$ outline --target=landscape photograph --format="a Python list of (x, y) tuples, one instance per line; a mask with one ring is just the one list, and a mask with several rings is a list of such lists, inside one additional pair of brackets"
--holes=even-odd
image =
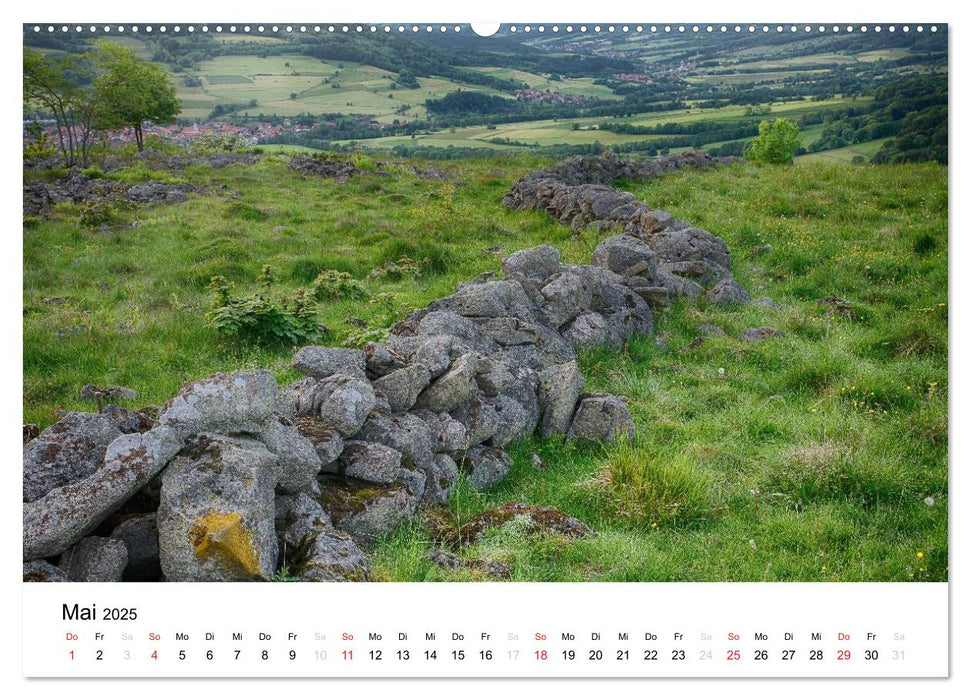
[(23, 581), (353, 581), (819, 582), (948, 580), (948, 31), (946, 24), (843, 26), (502, 25), (492, 37), (478, 36), (469, 25), (23, 25)]

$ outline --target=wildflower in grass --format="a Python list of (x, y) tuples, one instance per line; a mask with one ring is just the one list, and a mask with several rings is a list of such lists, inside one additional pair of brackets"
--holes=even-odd
[(916, 554), (916, 558), (919, 559), (919, 560), (924, 558), (924, 552), (922, 551), (918, 551)]

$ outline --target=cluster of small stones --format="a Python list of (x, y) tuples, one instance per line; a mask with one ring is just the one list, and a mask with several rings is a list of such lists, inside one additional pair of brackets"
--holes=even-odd
[[(632, 336), (653, 334), (653, 313), (673, 296), (707, 296), (716, 305), (746, 301), (749, 295), (730, 277), (728, 249), (722, 240), (601, 183), (714, 162), (694, 154), (639, 165), (608, 156), (572, 159), (522, 178), (505, 199), (506, 205), (545, 210), (576, 226), (602, 220), (622, 231), (601, 241), (588, 265), (563, 265), (558, 250), (545, 245), (515, 253), (502, 262), (502, 278), (469, 283), (397, 323), (386, 340), (355, 349), (308, 346), (297, 351), (291, 363), (305, 378), (281, 388), (269, 371), (255, 370), (216, 375), (188, 384), (153, 417), (110, 406), (95, 415), (73, 412), (26, 444), (24, 460), (24, 576), (30, 580), (146, 580), (191, 581), (268, 580), (280, 571), (305, 581), (367, 580), (369, 573), (368, 549), (382, 536), (424, 509), (446, 504), (461, 475), (474, 490), (487, 491), (504, 478), (512, 462), (505, 448), (528, 435), (606, 442), (634, 438), (634, 424), (624, 398), (584, 391), (584, 380), (576, 361), (577, 349), (592, 345), (623, 346)], [(555, 532), (584, 533), (584, 525), (516, 506), (487, 522), (527, 517)]]
[[(374, 161), (370, 170), (361, 169), (353, 160), (343, 157), (332, 157), (325, 155), (297, 155), (291, 156), (287, 167), (305, 176), (331, 178), (340, 183), (346, 182), (352, 177), (368, 173), (384, 176), (390, 175), (395, 171), (400, 171), (403, 166), (379, 161)], [(412, 165), (404, 167), (415, 176), (423, 179), (438, 180), (449, 180), (449, 174), (438, 170), (427, 169)]]
[(107, 178), (92, 178), (83, 174), (79, 169), (75, 168), (65, 177), (52, 182), (46, 181), (36, 181), (23, 184), (23, 215), (37, 215), (49, 212), (55, 205), (67, 203), (78, 204), (107, 200), (123, 199), (136, 204), (173, 204), (187, 201), (190, 193), (199, 191), (197, 187), (186, 183), (176, 183), (172, 184), (151, 180), (134, 185)]

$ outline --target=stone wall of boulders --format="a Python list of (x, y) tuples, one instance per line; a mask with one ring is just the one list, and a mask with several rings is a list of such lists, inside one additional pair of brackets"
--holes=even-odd
[[(598, 221), (617, 231), (599, 244), (589, 265), (564, 265), (557, 250), (547, 245), (515, 253), (502, 262), (502, 278), (468, 283), (394, 325), (386, 341), (355, 349), (304, 346), (291, 361), (304, 378), (281, 388), (268, 370), (241, 371), (192, 382), (154, 414), (138, 413), (111, 406), (96, 414), (72, 412), (24, 445), (24, 580), (153, 580), (186, 581), (267, 580), (279, 572), (304, 580), (367, 580), (369, 546), (424, 508), (444, 505), (462, 476), (474, 490), (488, 490), (501, 481), (512, 464), (505, 448), (530, 434), (607, 442), (634, 436), (634, 424), (623, 397), (585, 392), (575, 352), (585, 345), (622, 346), (631, 336), (653, 334), (653, 313), (675, 296), (707, 295), (716, 304), (738, 303), (748, 296), (732, 278), (725, 242), (609, 186), (616, 177), (643, 178), (682, 167), (703, 167), (717, 161), (695, 154), (639, 164), (609, 156), (572, 159), (522, 178), (503, 201), (509, 206), (546, 210), (565, 223), (584, 226)], [(580, 522), (552, 528), (581, 535), (589, 530)], [(525, 514), (527, 506), (515, 505), (503, 517)]]

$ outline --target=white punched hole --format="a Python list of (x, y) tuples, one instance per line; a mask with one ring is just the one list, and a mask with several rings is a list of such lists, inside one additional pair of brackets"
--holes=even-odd
[(471, 26), (472, 31), (477, 35), (481, 37), (488, 37), (492, 36), (498, 32), (501, 26), (501, 23), (472, 23)]

